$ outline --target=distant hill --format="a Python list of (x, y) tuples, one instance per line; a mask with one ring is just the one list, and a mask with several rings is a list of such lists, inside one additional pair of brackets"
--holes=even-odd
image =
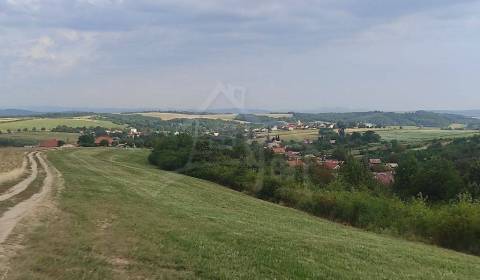
[(444, 113), (460, 115), (469, 117), (480, 118), (480, 110), (439, 110), (433, 112), (440, 113)]
[(320, 121), (337, 122), (341, 121), (346, 123), (353, 122), (359, 122), (370, 123), (389, 126), (399, 125), (402, 126), (414, 126), (437, 127), (447, 127), (453, 123), (458, 123), (465, 124), (471, 127), (475, 128), (480, 126), (480, 120), (462, 115), (446, 113), (439, 113), (427, 111), (421, 111), (402, 113), (390, 112), (373, 111), (369, 112), (334, 113), (320, 113), (316, 114), (300, 113), (294, 113), (294, 120), (311, 121)]
[(38, 115), (38, 113), (33, 111), (18, 109), (0, 109), (0, 117), (12, 117), (25, 116)]

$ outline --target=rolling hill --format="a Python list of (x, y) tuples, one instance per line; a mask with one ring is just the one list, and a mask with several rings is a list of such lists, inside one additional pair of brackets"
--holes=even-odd
[(95, 149), (52, 150), (49, 154), (49, 160), (63, 175), (64, 183), (58, 199), (58, 214), (45, 220), (43, 224), (27, 235), (23, 245), (24, 249), (12, 260), (11, 277), (25, 279), (322, 279), (477, 279), (480, 274), (480, 258), (430, 246), (370, 233), (317, 218), (296, 210), (265, 202), (212, 183), (156, 169), (146, 162), (147, 150)]
[(371, 112), (361, 112), (339, 113), (323, 113), (315, 114), (295, 113), (293, 118), (304, 121), (322, 121), (337, 122), (341, 121), (347, 123), (354, 122), (360, 122), (378, 124), (389, 126), (414, 126), (437, 127), (447, 127), (453, 123), (459, 123), (468, 125), (474, 127), (478, 127), (480, 124), (480, 120), (461, 115), (445, 113), (438, 113), (426, 111), (407, 112), (405, 113), (389, 112), (373, 111)]

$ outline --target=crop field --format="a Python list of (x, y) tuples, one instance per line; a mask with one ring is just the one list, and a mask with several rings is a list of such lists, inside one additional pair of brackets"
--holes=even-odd
[(25, 149), (19, 148), (0, 148), (0, 173), (4, 173), (8, 172), (17, 168), (20, 168), (22, 164), (25, 152), (26, 152)]
[[(407, 127), (401, 129), (398, 127), (391, 127), (383, 129), (348, 129), (346, 133), (359, 132), (364, 132), (369, 130), (373, 130), (381, 136), (383, 140), (389, 141), (396, 140), (403, 142), (421, 142), (436, 139), (450, 139), (480, 135), (480, 131), (476, 130), (443, 130), (439, 128), (429, 128)], [(272, 135), (280, 135), (281, 140), (290, 141), (288, 140), (300, 141), (306, 139), (313, 140), (318, 138), (318, 130), (294, 130), (292, 131), (274, 131), (269, 134)]]
[(272, 118), (290, 118), (294, 115), (290, 113), (259, 113), (254, 115), (260, 116), (264, 116)]
[(64, 183), (58, 201), (59, 214), (45, 220), (44, 224), (26, 235), (22, 250), (11, 261), (9, 276), (14, 279), (477, 279), (480, 274), (480, 258), (430, 246), (366, 232), (317, 218), (299, 211), (262, 201), (209, 182), (155, 169), (146, 162), (148, 151), (93, 148), (53, 151), (48, 154), (49, 161), (63, 174)]
[[(318, 139), (318, 130), (316, 129), (309, 129), (307, 130), (299, 130), (287, 131), (283, 130), (273, 131), (270, 134), (270, 136), (279, 135), (282, 140), (288, 141), (292, 140), (297, 141), (301, 141), (307, 139), (311, 140), (315, 140)], [(261, 134), (264, 136), (267, 134)]]
[(166, 121), (176, 119), (216, 119), (230, 121), (234, 120), (237, 115), (238, 114), (192, 114), (174, 113), (152, 112), (149, 112), (145, 113), (137, 113), (143, 116), (154, 117), (159, 118)]
[(77, 143), (78, 138), (79, 134), (75, 133), (53, 132), (46, 131), (28, 132), (15, 132), (9, 133), (4, 133), (0, 134), (0, 139), (12, 140), (21, 142), (30, 143), (34, 145), (38, 144), (40, 141), (48, 139), (54, 139), (61, 140), (69, 144), (73, 144)]
[(436, 139), (452, 139), (457, 138), (468, 137), (476, 135), (480, 135), (480, 132), (476, 130), (443, 130), (439, 128), (405, 128), (403, 129), (396, 129), (378, 130), (377, 132), (382, 138), (382, 139), (387, 141), (396, 140), (403, 142), (419, 142), (431, 140)]
[(38, 131), (42, 128), (49, 130), (61, 125), (72, 127), (94, 127), (99, 126), (107, 128), (122, 128), (126, 126), (111, 123), (113, 122), (102, 120), (97, 120), (92, 118), (84, 117), (78, 118), (25, 118), (7, 121), (0, 121), (0, 131), (5, 132), (8, 130), (15, 131), (19, 129), (23, 130), (24, 129), (32, 130), (34, 127)]

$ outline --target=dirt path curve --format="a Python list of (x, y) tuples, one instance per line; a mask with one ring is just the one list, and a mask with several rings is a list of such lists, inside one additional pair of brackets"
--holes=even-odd
[(27, 200), (21, 202), (16, 205), (6, 212), (4, 214), (0, 219), (0, 244), (4, 243), (7, 238), (12, 231), (20, 220), (28, 214), (38, 206), (42, 200), (46, 198), (52, 189), (55, 178), (55, 176), (52, 170), (48, 165), (42, 156), (37, 156), (41, 166), (46, 172), (46, 177), (45, 177), (41, 191), (35, 194)]
[(30, 176), (24, 180), (8, 189), (7, 191), (0, 195), (0, 201), (3, 201), (9, 199), (14, 196), (22, 192), (37, 178), (38, 174), (38, 170), (37, 161), (33, 159), (35, 158), (33, 157), (39, 158), (38, 154), (36, 153), (32, 153), (28, 155), (29, 162), (30, 160), (32, 172)]
[(28, 156), (25, 156), (21, 167), (10, 171), (5, 173), (0, 173), (0, 184), (16, 179), (23, 175), (26, 171), (29, 159), (32, 153), (29, 153)]

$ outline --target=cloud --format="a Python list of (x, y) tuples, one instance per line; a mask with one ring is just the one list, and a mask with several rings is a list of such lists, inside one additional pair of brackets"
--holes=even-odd
[[(150, 92), (171, 91), (175, 88), (170, 81), (155, 78), (154, 72), (175, 81), (179, 91), (195, 93), (196, 87), (208, 92), (206, 84), (223, 79), (238, 85), (237, 80), (261, 91), (273, 101), (276, 92), (304, 92), (304, 96), (346, 94), (351, 80), (367, 95), (369, 91), (387, 91), (393, 87), (406, 88), (409, 84), (429, 89), (419, 81), (412, 78), (406, 69), (413, 66), (431, 71), (443, 61), (443, 66), (458, 67), (478, 58), (472, 49), (480, 43), (479, 24), (480, 1), (417, 0), (286, 0), (282, 1), (268, 0), (65, 0), (0, 0), (0, 87), (5, 92), (31, 92), (43, 86), (54, 92), (69, 91), (68, 86), (81, 84), (84, 92), (90, 90), (84, 87), (110, 88), (126, 77), (141, 81), (134, 88), (124, 85), (114, 91), (128, 97), (128, 92), (144, 90)], [(383, 75), (388, 67), (397, 71), (398, 84), (386, 81), (368, 82), (374, 77)], [(444, 86), (446, 74), (438, 73), (444, 88), (454, 88), (454, 81)], [(59, 78), (67, 84), (56, 87), (49, 86), (53, 78), (58, 83)], [(419, 77), (426, 74), (412, 68), (412, 75)], [(143, 77), (153, 77), (148, 87)], [(474, 88), (473, 80), (463, 81), (467, 85)], [(364, 78), (365, 84), (360, 86), (359, 76)], [(402, 96), (399, 90), (391, 96)], [(303, 84), (295, 81), (309, 80)], [(343, 102), (340, 97), (336, 102)]]

